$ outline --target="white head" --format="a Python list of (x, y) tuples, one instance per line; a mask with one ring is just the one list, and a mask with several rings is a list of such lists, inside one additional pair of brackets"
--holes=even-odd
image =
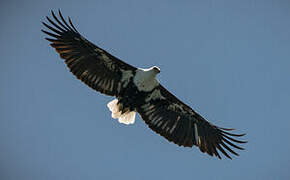
[(161, 73), (160, 72), (160, 68), (156, 66), (154, 66), (150, 69), (153, 69), (156, 73), (157, 74)]
[(140, 70), (144, 72), (150, 72), (150, 74), (155, 76), (156, 75), (160, 73), (160, 68), (156, 66), (154, 66), (152, 67), (147, 69), (137, 68)]
[(160, 74), (160, 70), (157, 66), (153, 66), (153, 67), (146, 69), (139, 68), (136, 70), (136, 74), (133, 79), (135, 85), (137, 86), (138, 90), (142, 91), (146, 91), (146, 92), (150, 91), (159, 84), (158, 79), (157, 81), (156, 76), (159, 72)]

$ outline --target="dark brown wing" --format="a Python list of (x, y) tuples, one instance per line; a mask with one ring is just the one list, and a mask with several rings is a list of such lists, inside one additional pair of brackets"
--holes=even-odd
[(233, 143), (247, 143), (244, 141), (236, 140), (231, 136), (239, 137), (245, 134), (235, 134), (229, 133), (232, 129), (220, 128), (210, 123), (193, 110), (190, 107), (183, 103), (161, 85), (159, 85), (146, 99), (145, 103), (137, 110), (143, 119), (150, 128), (168, 140), (174, 142), (180, 146), (191, 147), (194, 145), (198, 146), (201, 152), (205, 152), (211, 156), (215, 155), (219, 158), (221, 158), (217, 149), (227, 157), (231, 159), (231, 157), (226, 150), (235, 155), (239, 155), (231, 148), (244, 149)]
[(104, 50), (98, 47), (84, 38), (76, 29), (68, 17), (69, 25), (65, 20), (59, 10), (59, 15), (60, 19), (56, 17), (56, 16), (52, 10), (52, 14), (54, 21), (47, 17), (47, 19), (51, 25), (49, 25), (43, 22), (44, 26), (45, 26), (52, 31), (50, 32), (43, 30), (42, 31), (51, 37), (46, 39), (51, 42), (51, 46), (59, 53), (60, 57), (64, 59), (71, 72), (79, 79), (85, 83), (90, 87), (102, 93), (113, 96), (118, 96), (123, 86), (122, 81), (122, 76), (124, 72), (128, 73), (133, 72), (136, 68), (128, 64), (113, 56)]

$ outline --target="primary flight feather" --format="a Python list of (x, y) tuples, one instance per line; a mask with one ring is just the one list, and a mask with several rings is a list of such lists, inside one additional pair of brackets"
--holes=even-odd
[(238, 155), (233, 149), (244, 149), (236, 144), (247, 142), (238, 140), (233, 137), (239, 137), (245, 134), (235, 134), (228, 132), (234, 129), (220, 128), (210, 123), (192, 109), (177, 98), (163, 87), (156, 78), (156, 74), (160, 73), (160, 69), (155, 66), (148, 69), (137, 68), (126, 63), (90, 42), (79, 33), (74, 26), (70, 18), (66, 21), (59, 10), (58, 18), (52, 10), (53, 20), (47, 16), (47, 20), (51, 25), (43, 22), (43, 25), (51, 31), (41, 30), (51, 37), (45, 39), (51, 42), (51, 46), (55, 49), (64, 60), (71, 72), (79, 79), (90, 87), (104, 94), (117, 97), (116, 99), (108, 103), (108, 107), (112, 113), (112, 117), (119, 120), (119, 122), (126, 124), (134, 124), (136, 111), (138, 112), (147, 125), (154, 131), (164, 137), (168, 140), (180, 146), (189, 147), (195, 146), (199, 147), (200, 151), (221, 158), (219, 152), (231, 159), (229, 152), (234, 155)]

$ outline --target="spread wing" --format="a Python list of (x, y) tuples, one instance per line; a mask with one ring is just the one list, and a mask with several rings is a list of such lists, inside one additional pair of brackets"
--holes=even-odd
[(60, 11), (59, 12), (60, 21), (56, 16), (52, 10), (53, 21), (48, 17), (46, 17), (51, 25), (49, 25), (43, 22), (44, 26), (45, 26), (52, 31), (50, 32), (43, 30), (42, 31), (51, 37), (47, 38), (44, 38), (51, 42), (51, 46), (58, 52), (61, 58), (65, 59), (65, 62), (70, 70), (75, 76), (86, 84), (90, 87), (102, 93), (113, 96), (118, 96), (122, 90), (123, 85), (122, 82), (122, 72), (133, 72), (136, 68), (128, 64), (113, 56), (104, 50), (95, 45), (84, 38), (76, 29), (72, 23), (70, 18), (68, 18), (69, 24), (65, 21)]
[(246, 141), (242, 141), (232, 138), (242, 136), (245, 134), (236, 134), (230, 133), (231, 129), (220, 128), (207, 121), (187, 105), (183, 103), (161, 85), (159, 85), (146, 99), (144, 104), (137, 110), (143, 119), (150, 128), (162, 136), (180, 146), (191, 147), (194, 145), (199, 147), (200, 151), (208, 154), (212, 157), (214, 155), (221, 159), (221, 157), (218, 151), (222, 152), (225, 156), (231, 159), (231, 157), (226, 150), (235, 155), (239, 156), (232, 148), (243, 150), (243, 148), (233, 143), (246, 143)]

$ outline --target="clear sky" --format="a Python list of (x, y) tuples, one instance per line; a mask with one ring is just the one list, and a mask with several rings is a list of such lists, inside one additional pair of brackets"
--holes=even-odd
[[(38, 1), (12, 1), (0, 1), (0, 49), (1, 53), (0, 70), (0, 180), (59, 180), (132, 179), (137, 180), (160, 179), (174, 180), (180, 179), (290, 179), (289, 109), (290, 105), (290, 0), (224, 0), (164, 1), (148, 0), (144, 1), (114, 0), (100, 1), (96, 0)], [(138, 115), (134, 125), (126, 126), (111, 118), (106, 104), (114, 98), (99, 94), (74, 78), (57, 54), (48, 44), (40, 30), (43, 27), (41, 23), (50, 12), (60, 8), (65, 16), (70, 16), (78, 30), (88, 39), (123, 60), (135, 66), (146, 68), (157, 64), (161, 69), (159, 76), (160, 82), (178, 97), (193, 108), (211, 122), (219, 126), (237, 129), (236, 133), (248, 133), (243, 140), (248, 140), (245, 151), (238, 151), (241, 155), (231, 160), (226, 159), (220, 160), (203, 154), (196, 148), (182, 148), (169, 142), (149, 129)]]

